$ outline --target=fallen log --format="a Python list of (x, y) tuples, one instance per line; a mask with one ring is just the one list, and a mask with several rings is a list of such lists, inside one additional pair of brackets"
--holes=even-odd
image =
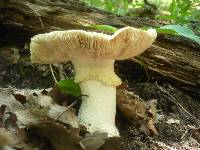
[[(10, 45), (23, 46), (25, 42), (29, 41), (32, 36), (36, 34), (57, 30), (78, 29), (93, 30), (86, 25), (90, 24), (104, 24), (118, 27), (129, 26), (138, 27), (149, 26), (156, 27), (164, 23), (156, 20), (144, 19), (134, 17), (118, 16), (95, 8), (87, 7), (84, 3), (77, 0), (2, 0), (0, 2), (0, 46)], [(179, 37), (174, 37), (160, 34), (152, 47), (140, 56), (126, 61), (118, 61), (117, 64), (119, 71), (123, 73), (124, 69), (128, 67), (131, 71), (134, 67), (134, 65), (142, 64), (151, 80), (160, 81), (158, 80), (166, 81), (186, 91), (191, 95), (200, 97), (200, 46), (197, 44), (187, 39)], [(134, 80), (134, 75), (132, 80)]]

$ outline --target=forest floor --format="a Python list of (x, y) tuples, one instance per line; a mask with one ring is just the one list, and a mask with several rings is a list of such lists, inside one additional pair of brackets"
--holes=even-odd
[[(158, 83), (152, 80), (142, 80), (140, 81), (129, 78), (125, 76), (131, 75), (126, 72), (121, 72), (117, 68), (117, 73), (123, 80), (126, 86), (120, 88), (128, 94), (138, 95), (145, 103), (152, 100), (156, 101), (156, 115), (154, 119), (154, 125), (157, 132), (151, 135), (142, 128), (141, 120), (136, 117), (131, 121), (124, 116), (119, 109), (117, 109), (116, 124), (120, 132), (122, 139), (121, 139), (120, 149), (125, 150), (170, 150), (200, 150), (200, 101), (198, 98), (192, 97), (187, 93), (173, 86), (168, 82), (163, 81)], [(36, 93), (41, 89), (45, 89), (53, 87), (54, 83), (49, 66), (43, 65), (31, 65), (29, 58), (29, 53), (27, 49), (19, 50), (16, 55), (15, 50), (4, 48), (0, 49), (0, 98), (7, 88), (17, 91), (27, 91), (27, 89), (31, 89), (32, 93)], [(29, 127), (25, 126), (24, 135), (27, 139), (22, 138), (25, 142), (20, 141), (16, 144), (10, 144), (14, 149), (23, 150), (27, 150), (25, 145), (32, 143), (31, 146), (26, 146), (34, 149), (47, 149), (49, 150), (54, 149), (49, 145), (53, 145), (55, 149), (62, 150), (62, 147), (56, 147), (58, 144), (52, 142), (46, 134), (42, 134), (42, 137), (48, 140), (38, 140), (38, 136), (33, 136), (29, 132), (34, 132), (34, 128), (39, 128), (38, 125)], [(10, 131), (14, 131), (22, 129), (17, 122), (16, 117), (13, 117), (14, 112), (9, 112), (10, 110), (6, 108), (6, 104), (1, 104), (0, 100), (0, 129), (4, 128)], [(24, 105), (26, 103), (27, 97), (25, 97), (25, 103), (23, 94), (15, 94), (15, 99)], [(116, 150), (116, 140), (111, 141), (109, 145), (100, 148), (102, 149)], [(64, 67), (66, 74), (71, 76), (71, 66), (69, 64)], [(57, 93), (56, 98), (61, 97), (65, 100), (64, 96)], [(57, 136), (66, 137), (60, 133), (55, 133)], [(58, 70), (54, 67), (56, 73), (55, 74), (58, 78)], [(44, 93), (48, 95), (48, 90), (43, 90)], [(76, 111), (78, 106), (74, 104)], [(71, 102), (73, 98), (70, 101), (68, 96), (67, 99)], [(55, 99), (55, 91), (53, 96)], [(6, 97), (10, 97), (8, 93)], [(62, 123), (61, 123), (61, 125), (67, 125)], [(8, 143), (8, 145), (13, 142)]]

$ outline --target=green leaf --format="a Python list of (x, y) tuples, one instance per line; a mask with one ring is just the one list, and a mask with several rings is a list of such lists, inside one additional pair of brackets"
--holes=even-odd
[(177, 1), (173, 0), (172, 1), (170, 5), (169, 10), (171, 13), (171, 15), (173, 15), (176, 7), (176, 2)]
[(112, 26), (106, 25), (85, 25), (88, 27), (98, 30), (109, 32), (116, 32), (118, 29)]
[(161, 33), (173, 35), (177, 35), (176, 31), (175, 31), (172, 29), (158, 28), (156, 28), (156, 31), (159, 33)]
[(196, 42), (200, 45), (200, 37), (199, 37), (196, 35), (195, 34), (193, 31), (186, 26), (176, 25), (166, 25), (164, 26), (159, 28), (162, 29), (167, 29), (174, 30), (177, 34), (190, 39)]
[(113, 5), (112, 1), (105, 1), (105, 6), (106, 10), (110, 11), (111, 13), (112, 11)]
[[(157, 33), (161, 33), (173, 35), (177, 35), (176, 31), (172, 30), (173, 29), (168, 29), (156, 28), (152, 28), (155, 29)], [(140, 29), (144, 30), (153, 29), (150, 27), (143, 27)]]
[(74, 78), (68, 78), (64, 80), (60, 80), (57, 84), (60, 89), (64, 92), (66, 92), (66, 93), (77, 97), (81, 95), (81, 90), (79, 84), (75, 83)]

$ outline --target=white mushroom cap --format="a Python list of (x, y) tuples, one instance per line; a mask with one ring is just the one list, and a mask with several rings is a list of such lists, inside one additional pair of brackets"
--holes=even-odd
[(90, 132), (97, 132), (108, 133), (108, 136), (119, 136), (119, 133), (115, 125), (116, 103), (116, 86), (121, 84), (121, 79), (114, 73), (114, 65), (115, 59), (121, 60), (136, 56), (146, 50), (154, 41), (156, 37), (156, 31), (151, 29), (146, 31), (130, 27), (126, 27), (119, 30), (112, 35), (107, 35), (102, 33), (88, 32), (80, 30), (58, 31), (37, 35), (32, 38), (30, 46), (31, 50), (31, 59), (33, 63), (42, 63), (46, 64), (53, 63), (57, 63), (71, 60), (74, 66), (75, 72), (76, 72), (75, 81), (80, 83), (81, 90), (83, 95), (88, 95), (88, 97), (84, 97), (80, 108), (78, 117), (81, 124), (85, 125)]
[(146, 31), (139, 29), (130, 27), (126, 27), (119, 30), (112, 36), (112, 41), (111, 39), (112, 44), (117, 46), (118, 51), (120, 51), (116, 58), (117, 60), (121, 60), (129, 58), (134, 57), (140, 54), (150, 47), (155, 40), (157, 36), (157, 33), (155, 29), (149, 29)]
[(81, 30), (56, 31), (54, 31), (49, 33), (41, 34), (34, 36), (31, 40), (30, 48), (31, 50), (31, 59), (33, 63), (51, 64), (56, 63), (64, 62), (78, 57), (93, 58), (110, 58), (120, 60), (130, 58), (138, 55), (144, 51), (151, 46), (155, 39), (157, 35), (155, 29), (150, 29), (146, 31), (139, 29), (131, 27), (124, 27), (126, 28), (119, 29), (116, 33), (112, 35), (108, 35), (101, 33), (92, 32), (88, 32)]
[(121, 80), (114, 72), (114, 59), (120, 60), (125, 59), (139, 55), (141, 53), (151, 46), (155, 39), (157, 35), (155, 30), (151, 29), (146, 31), (138, 29), (131, 27), (127, 27), (120, 29), (112, 35), (109, 35), (101, 33), (92, 32), (88, 32), (80, 30), (56, 31), (44, 34), (40, 34), (33, 37), (31, 40), (30, 49), (31, 47), (31, 59), (33, 63), (52, 64), (63, 62), (70, 60), (72, 61), (76, 71), (75, 82), (80, 82), (92, 79), (94, 80), (98, 80), (108, 85), (113, 85), (117, 86), (121, 84)]

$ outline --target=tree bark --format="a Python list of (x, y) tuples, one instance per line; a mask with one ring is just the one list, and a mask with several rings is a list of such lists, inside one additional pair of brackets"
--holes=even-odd
[[(144, 19), (133, 17), (119, 16), (100, 10), (86, 6), (84, 3), (77, 0), (0, 0), (0, 46), (3, 46), (11, 44), (18, 46), (23, 46), (25, 42), (30, 41), (30, 37), (36, 34), (57, 30), (78, 29), (93, 30), (86, 25), (90, 24), (104, 24), (114, 26), (118, 28), (125, 26), (141, 27), (148, 26), (156, 27), (163, 24), (163, 23), (157, 20)], [(142, 64), (151, 79), (158, 80), (165, 80), (186, 91), (191, 95), (200, 97), (200, 46), (197, 44), (187, 39), (179, 37), (175, 37), (159, 34), (157, 39), (151, 48), (138, 57), (130, 59), (126, 61), (118, 61), (116, 66), (119, 66), (119, 70), (124, 71), (123, 67), (128, 67), (130, 68), (135, 65), (126, 65), (129, 64)]]

